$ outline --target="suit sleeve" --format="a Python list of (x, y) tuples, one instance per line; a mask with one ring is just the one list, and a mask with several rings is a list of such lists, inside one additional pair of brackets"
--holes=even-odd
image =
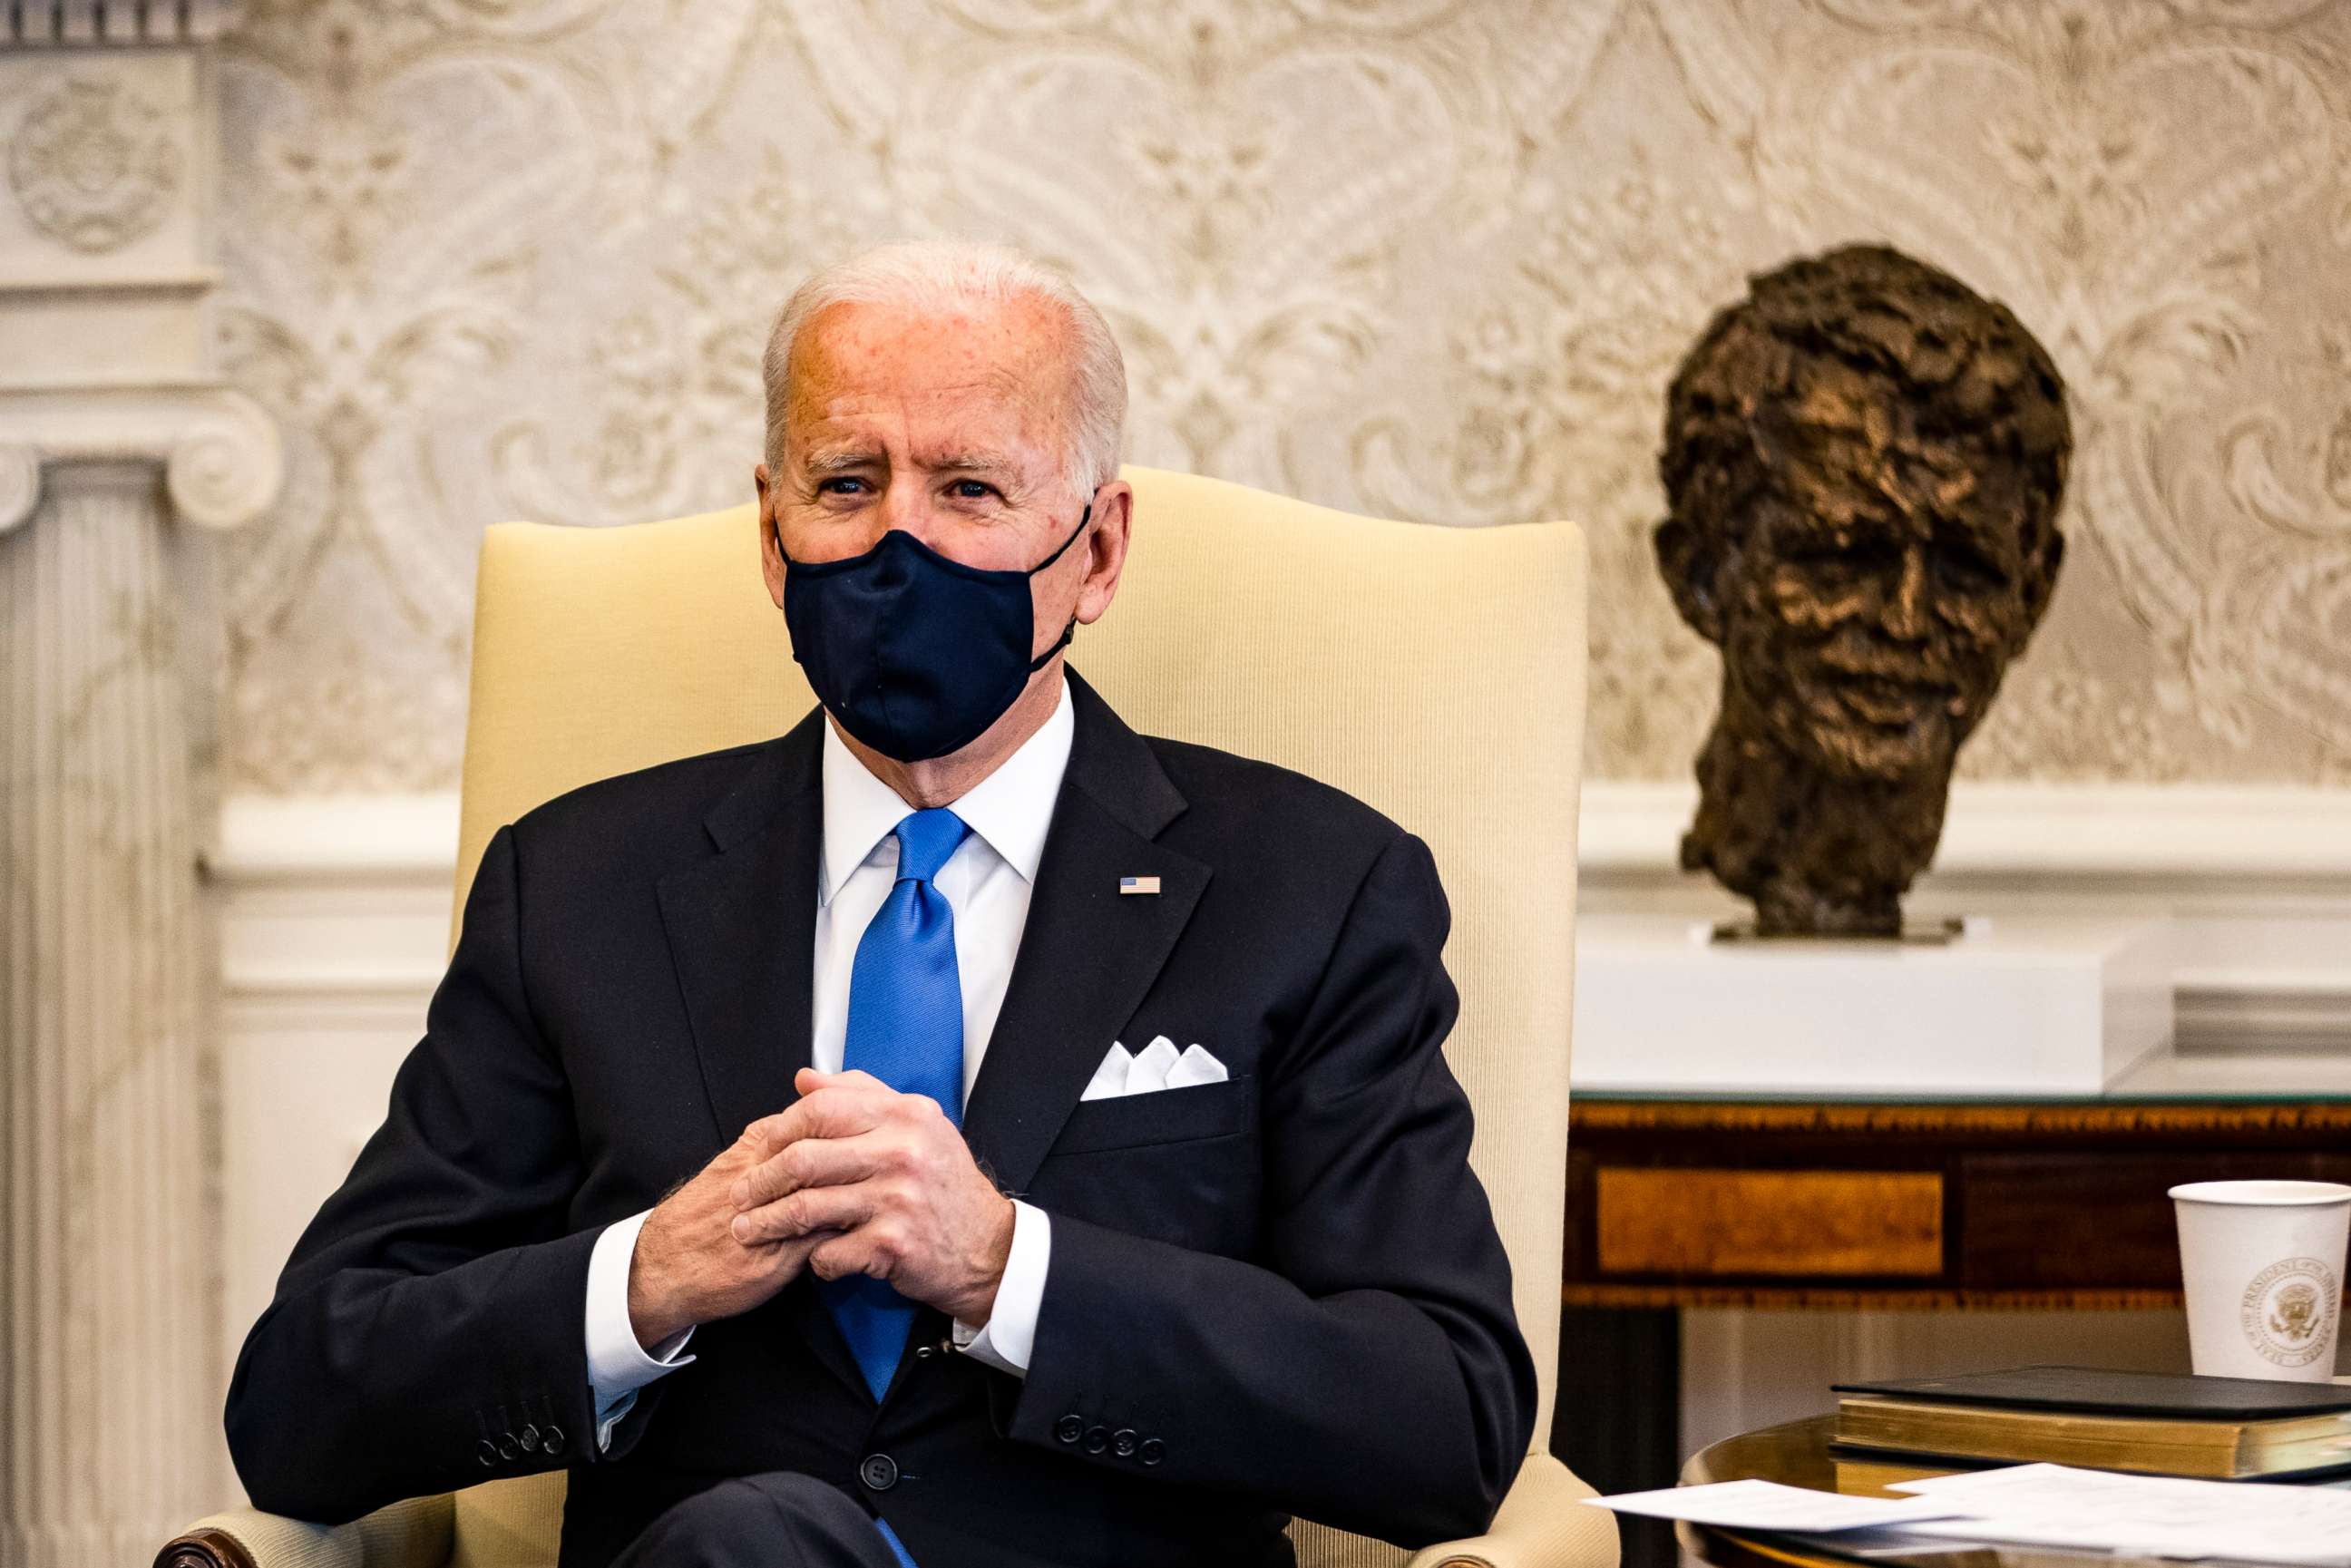
[(592, 1459), (594, 1434), (581, 1308), (597, 1228), (568, 1230), (568, 1203), (581, 1183), (581, 1163), (565, 1074), (529, 1010), (519, 957), (522, 902), (514, 830), (505, 828), (490, 842), (468, 898), (457, 948), (429, 1008), (425, 1034), (396, 1074), (386, 1119), (298, 1241), (269, 1306), (247, 1335), (228, 1395), (225, 1423), (236, 1469), (256, 1506), (301, 1518), (340, 1523), (396, 1500)]
[(1468, 1166), (1471, 1111), (1440, 1050), (1457, 1012), (1457, 995), (1439, 958), (1450, 919), (1432, 860), (1418, 840), (1399, 834), (1363, 881), (1295, 1037), (1269, 1064), (1263, 1103), (1264, 1224), (1260, 1254), (1251, 1261), (1206, 1254), (1059, 1215), (1030, 1366), (1007, 1422), (1009, 1436), (1130, 1473), (1243, 1493), (1327, 1524), (1411, 1546), (1476, 1534), (1484, 1530), (1526, 1454), (1537, 1400), (1533, 1365), (1514, 1321), (1510, 1270), (1483, 1190)]

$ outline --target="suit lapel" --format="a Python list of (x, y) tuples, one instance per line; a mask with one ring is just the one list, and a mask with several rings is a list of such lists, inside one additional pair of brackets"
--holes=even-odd
[[(1076, 708), (1071, 756), (1053, 816), (1007, 995), (967, 1108), (965, 1135), (983, 1168), (1007, 1191), (1024, 1191), (1092, 1075), (1166, 961), (1210, 878), (1210, 868), (1155, 841), (1186, 805), (1149, 747), (1073, 672), (1070, 678)], [(1157, 895), (1121, 895), (1122, 876), (1157, 876), (1161, 890)]]
[(664, 925), (684, 999), (720, 1145), (732, 1142), (750, 1122), (791, 1103), (793, 1073), (810, 1061), (813, 936), (821, 823), (820, 714), (764, 747), (746, 779), (706, 815), (705, 827), (718, 853), (662, 878), (658, 889)]
[[(707, 814), (705, 826), (718, 853), (662, 879), (658, 891), (664, 929), (685, 1001), (719, 1146), (732, 1143), (750, 1123), (796, 1102), (793, 1075), (810, 1061), (813, 943), (821, 828), (821, 710), (764, 749), (744, 781)], [(831, 1316), (805, 1277), (788, 1289), (780, 1305), (818, 1359), (860, 1395), (871, 1394)]]

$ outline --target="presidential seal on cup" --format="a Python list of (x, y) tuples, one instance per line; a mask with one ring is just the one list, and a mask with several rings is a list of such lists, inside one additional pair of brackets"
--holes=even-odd
[(2351, 1186), (2295, 1180), (2197, 1182), (2170, 1188), (2178, 1218), (2193, 1372), (2199, 1375), (2325, 1382), (2334, 1375), (2347, 1235), (2351, 1235)]

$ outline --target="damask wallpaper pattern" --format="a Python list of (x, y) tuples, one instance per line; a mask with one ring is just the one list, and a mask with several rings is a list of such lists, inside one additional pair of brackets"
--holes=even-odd
[(2053, 612), (1965, 761), (1978, 777), (2351, 782), (2351, 0), (256, 0), (225, 59), (226, 365), (286, 424), (291, 475), (277, 515), (232, 541), (232, 782), (259, 791), (443, 788), (454, 783), (461, 742), (472, 557), (483, 525), (512, 515), (592, 525), (651, 518), (745, 498), (759, 438), (758, 355), (767, 319), (805, 269), (869, 239), (957, 232), (1013, 240), (1064, 265), (1111, 315), (1130, 355), (1133, 458), (1236, 478), (1358, 510), (1466, 526), (1564, 515), (1587, 524), (1595, 549), (1590, 768), (1599, 778), (1685, 777), (1713, 702), (1714, 656), (1675, 620), (1648, 555), (1661, 397), (1673, 363), (1714, 308), (1785, 256), (1865, 236), (1894, 242), (2011, 304), (2050, 346), (2074, 390), (2080, 452), (2064, 523), (2074, 543)]

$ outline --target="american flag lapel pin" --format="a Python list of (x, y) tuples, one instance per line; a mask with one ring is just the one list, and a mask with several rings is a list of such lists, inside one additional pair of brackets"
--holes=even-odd
[(1161, 879), (1157, 876), (1121, 876), (1119, 883), (1119, 891), (1122, 895), (1136, 894), (1155, 895), (1161, 894)]

